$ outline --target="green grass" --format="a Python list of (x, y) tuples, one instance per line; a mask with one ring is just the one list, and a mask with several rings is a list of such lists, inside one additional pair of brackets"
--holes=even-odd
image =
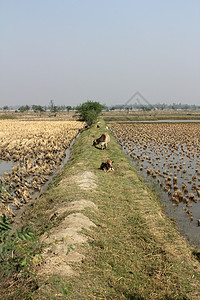
[(17, 118), (16, 115), (10, 113), (6, 114), (7, 113), (4, 114), (0, 113), (0, 120), (12, 119), (16, 119)]
[[(32, 209), (26, 216), (28, 225), (32, 226), (38, 233), (49, 231), (53, 226), (57, 226), (61, 219), (54, 222), (49, 222), (49, 214), (60, 205), (76, 200), (84, 199), (92, 201), (98, 206), (98, 212), (87, 208), (84, 213), (97, 226), (90, 231), (83, 230), (88, 237), (88, 243), (80, 246), (76, 249), (86, 257), (82, 264), (74, 263), (73, 267), (78, 274), (70, 279), (62, 278), (58, 280), (42, 281), (39, 288), (31, 293), (32, 299), (56, 299), (57, 292), (64, 289), (59, 298), (66, 299), (200, 299), (200, 280), (198, 255), (195, 251), (179, 234), (173, 222), (163, 214), (160, 203), (156, 197), (140, 179), (136, 171), (117, 144), (112, 136), (107, 150), (102, 151), (91, 146), (94, 138), (99, 136), (105, 130), (103, 120), (100, 130), (95, 126), (83, 132), (74, 144), (69, 162), (65, 166), (62, 172), (53, 181), (48, 191), (37, 201)], [(70, 180), (75, 175), (85, 171), (93, 172), (96, 176), (97, 190), (81, 190), (77, 183)], [(115, 172), (105, 174), (99, 169), (100, 163), (108, 159), (114, 160)], [(68, 186), (58, 184), (64, 178), (69, 180)]]

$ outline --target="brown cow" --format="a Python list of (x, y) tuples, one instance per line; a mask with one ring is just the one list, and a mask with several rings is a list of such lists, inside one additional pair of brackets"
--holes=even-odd
[(109, 137), (108, 133), (103, 133), (99, 138), (94, 140), (93, 142), (93, 146), (97, 147), (95, 146), (100, 145), (102, 150), (107, 148), (108, 141), (109, 143), (110, 141), (110, 135)]

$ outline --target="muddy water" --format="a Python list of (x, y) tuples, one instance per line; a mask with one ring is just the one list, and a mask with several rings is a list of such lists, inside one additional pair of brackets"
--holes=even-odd
[[(79, 138), (80, 132), (72, 141), (70, 144), (70, 145), (66, 151), (66, 155), (62, 162), (55, 168), (51, 175), (47, 175), (46, 178), (48, 178), (46, 182), (42, 185), (41, 184), (41, 188), (39, 191), (35, 191), (34, 189), (29, 190), (29, 191), (31, 195), (31, 199), (29, 199), (28, 203), (34, 200), (35, 200), (47, 190), (49, 185), (55, 176), (57, 174), (58, 174), (67, 162), (69, 160), (71, 148), (75, 141), (78, 136)], [(0, 161), (0, 176), (2, 177), (6, 176), (7, 172), (12, 172), (12, 168), (16, 163), (9, 161), (9, 162), (1, 160)], [(9, 204), (10, 209), (16, 214), (18, 209), (13, 203), (12, 201), (6, 203)], [(31, 176), (27, 179), (32, 180), (32, 176)], [(22, 211), (22, 208), (19, 210)], [(22, 206), (26, 206), (25, 204)], [(1, 199), (0, 201), (1, 203)]]
[[(160, 183), (163, 183), (163, 187), (165, 184), (165, 180), (162, 176), (156, 175), (156, 177), (147, 174), (147, 169), (152, 168), (152, 164), (147, 160), (141, 163), (135, 158), (131, 158), (128, 152), (126, 147), (123, 148), (125, 153), (129, 156), (132, 163), (137, 169), (139, 173), (147, 184), (156, 189), (159, 194), (166, 213), (170, 218), (174, 219), (176, 223), (181, 234), (182, 235), (187, 238), (187, 240), (199, 248), (200, 248), (200, 228), (198, 225), (197, 220), (200, 219), (200, 201), (196, 196), (194, 201), (190, 200), (187, 205), (182, 200), (178, 203), (172, 201), (172, 195), (174, 192), (174, 188), (170, 189), (171, 194), (169, 196), (168, 191), (163, 191), (163, 188), (160, 187)], [(195, 163), (191, 164), (189, 160), (185, 160), (184, 168), (188, 170), (186, 174), (181, 171), (177, 172), (176, 176), (177, 178), (177, 184), (178, 188), (182, 191), (182, 183), (186, 184), (188, 188), (188, 193), (195, 193), (192, 189), (192, 184), (189, 184), (188, 181), (195, 173)], [(165, 166), (170, 169), (167, 176), (174, 171), (170, 164), (166, 166), (165, 161), (163, 159), (159, 164), (153, 169), (162, 171), (166, 170)], [(151, 152), (152, 161), (155, 162), (155, 156)], [(178, 162), (178, 156), (172, 160)], [(192, 220), (189, 214), (191, 211), (193, 220)], [(139, 154), (139, 150), (135, 152)]]
[[(146, 148), (144, 150), (142, 143), (137, 143), (133, 140), (126, 137), (129, 136), (125, 134), (124, 136), (117, 136), (124, 152), (129, 156), (131, 162), (137, 169), (139, 173), (147, 184), (148, 184), (159, 193), (161, 201), (164, 207), (166, 214), (175, 221), (180, 232), (190, 243), (200, 248), (200, 226), (198, 226), (198, 221), (200, 218), (200, 197), (198, 197), (197, 190), (200, 186), (200, 164), (198, 148), (194, 149), (194, 155), (186, 156), (188, 155), (183, 155), (182, 149), (186, 148), (186, 144), (182, 144), (182, 148), (178, 144), (173, 152), (167, 146), (158, 148), (155, 143), (154, 147), (152, 143), (146, 144)], [(177, 189), (181, 192), (184, 198), (182, 199), (174, 199), (174, 194)], [(176, 182), (172, 182), (174, 177), (177, 178)], [(171, 185), (166, 184), (169, 182), (168, 178), (170, 179)], [(190, 198), (190, 194), (194, 195), (193, 199)], [(186, 186), (187, 190), (183, 187)]]
[(76, 138), (74, 138), (70, 144), (69, 148), (66, 151), (66, 155), (62, 162), (61, 163), (54, 172), (50, 177), (49, 175), (48, 181), (42, 186), (40, 191), (39, 192), (35, 192), (32, 196), (32, 199), (36, 199), (43, 193), (47, 190), (50, 183), (53, 179), (60, 171), (68, 161), (70, 157), (71, 148), (73, 145), (77, 137), (78, 138), (80, 134), (81, 133), (79, 133)]
[(0, 176), (1, 176), (5, 173), (3, 172), (10, 171), (11, 171), (13, 164), (13, 162), (9, 161), (0, 160)]

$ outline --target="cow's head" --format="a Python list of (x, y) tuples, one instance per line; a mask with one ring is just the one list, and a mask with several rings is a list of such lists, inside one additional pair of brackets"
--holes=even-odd
[(97, 141), (96, 138), (93, 142), (93, 146), (96, 146), (97, 145)]
[(112, 165), (114, 162), (115, 161), (107, 160), (107, 162), (108, 166), (112, 167)]

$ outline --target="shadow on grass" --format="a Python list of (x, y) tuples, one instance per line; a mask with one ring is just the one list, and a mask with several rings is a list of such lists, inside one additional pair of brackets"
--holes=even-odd
[(125, 296), (127, 300), (145, 300), (145, 298), (144, 298), (138, 294), (124, 294), (124, 296)]

